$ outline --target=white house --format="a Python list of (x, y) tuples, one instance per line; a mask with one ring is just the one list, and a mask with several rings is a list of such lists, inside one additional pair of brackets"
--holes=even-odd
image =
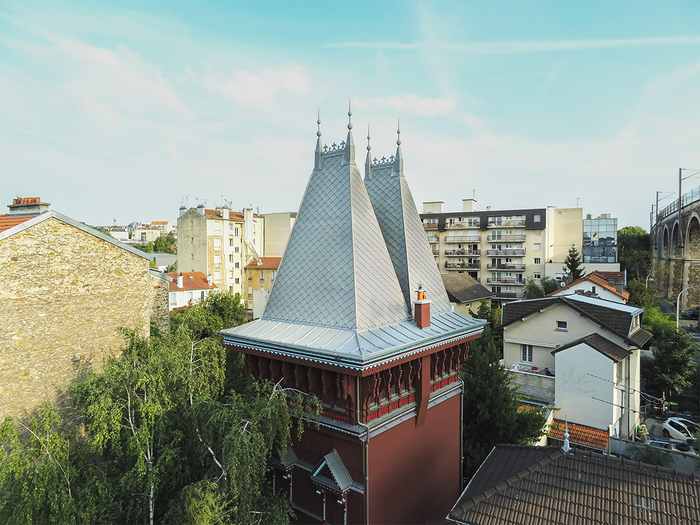
[(186, 306), (200, 300), (204, 300), (211, 291), (219, 288), (211, 283), (211, 276), (207, 277), (201, 272), (184, 272), (174, 273), (166, 273), (174, 280), (170, 282), (169, 293), (169, 311)]
[(570, 421), (600, 429), (610, 429), (613, 436), (630, 437), (638, 421), (640, 376), (640, 350), (653, 335), (641, 328), (643, 309), (619, 303), (581, 295), (571, 295), (513, 302), (503, 304), (502, 321), (504, 329), (504, 365), (510, 369), (515, 383), (522, 385), (519, 392), (536, 400), (554, 404), (562, 415), (568, 414)]

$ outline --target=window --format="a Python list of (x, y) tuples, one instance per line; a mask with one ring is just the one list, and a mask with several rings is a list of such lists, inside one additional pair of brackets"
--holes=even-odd
[(541, 258), (534, 258), (534, 264), (536, 265), (540, 265), (541, 263)]
[(234, 249), (235, 254), (236, 253), (239, 253), (239, 248), (237, 245)]
[(539, 214), (535, 214), (533, 218), (533, 222), (541, 222), (541, 215)]
[(557, 321), (557, 330), (567, 330), (567, 322), (565, 321)]
[(240, 284), (240, 280), (239, 278), (235, 278), (235, 284)]
[(235, 263), (235, 268), (239, 268), (240, 267), (240, 263), (238, 262)]
[(188, 296), (188, 302), (191, 303), (193, 299), (193, 292), (188, 292), (187, 298)]
[(533, 278), (536, 279), (541, 279), (541, 273), (537, 272), (536, 271), (533, 275)]
[(276, 277), (277, 271), (273, 270), (271, 272), (271, 280), (273, 283)]
[(239, 237), (239, 227), (235, 227), (234, 231), (234, 235), (235, 237)]
[[(233, 263), (233, 255), (231, 254), (229, 254), (228, 259), (229, 263)], [(236, 264), (238, 264), (237, 262)], [(236, 267), (238, 267), (237, 265)]]
[(195, 242), (194, 241), (194, 237), (191, 237), (191, 243)]
[(230, 237), (229, 240), (229, 246), (234, 246), (234, 241), (233, 237)]
[(221, 232), (221, 222), (219, 221), (214, 221), (214, 231), (217, 232)]
[(229, 280), (232, 280), (233, 278), (233, 272), (231, 269), (229, 272)]
[(541, 243), (534, 243), (533, 248), (536, 251), (540, 251), (541, 249)]
[(220, 270), (216, 270), (214, 273), (214, 282), (221, 282), (221, 272)]
[(174, 307), (175, 306), (177, 306), (177, 298), (175, 293), (171, 293), (170, 296), (170, 305)]
[(264, 281), (264, 270), (260, 270), (260, 281)]
[(252, 270), (248, 270), (248, 280), (251, 281), (252, 281), (253, 277), (252, 274), (253, 274)]
[(522, 362), (531, 363), (533, 362), (533, 345), (524, 344), (522, 345), (521, 346), (521, 360)]
[(219, 237), (214, 237), (214, 249), (217, 250), (221, 250), (221, 238)]
[(221, 266), (221, 254), (214, 254), (214, 265), (217, 266)]
[(194, 260), (195, 256), (194, 258), (194, 254), (191, 254), (191, 260)]

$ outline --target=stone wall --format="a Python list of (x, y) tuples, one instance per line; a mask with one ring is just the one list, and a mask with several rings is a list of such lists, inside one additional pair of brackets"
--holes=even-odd
[(165, 278), (165, 274), (151, 270), (149, 273), (149, 277), (151, 292), (151, 313), (150, 320), (157, 328), (163, 332), (169, 331), (169, 324), (170, 320), (169, 311), (169, 281)]
[[(152, 307), (159, 302), (152, 297), (162, 295), (167, 316), (167, 282), (149, 275), (148, 260), (55, 218), (49, 218), (0, 241), (0, 391), (0, 418), (8, 415), (19, 416), (33, 411), (47, 401), (67, 405), (66, 395), (70, 384), (81, 370), (87, 368), (99, 369), (107, 355), (117, 353), (123, 341), (118, 327), (137, 328), (142, 335), (148, 335)], [(164, 322), (161, 315), (156, 322)]]
[(541, 374), (522, 372), (510, 372), (512, 384), (522, 385), (517, 394), (522, 395), (534, 400), (551, 403), (555, 402), (555, 378)]

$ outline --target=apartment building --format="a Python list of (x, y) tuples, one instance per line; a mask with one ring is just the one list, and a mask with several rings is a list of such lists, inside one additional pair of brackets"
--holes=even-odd
[(264, 221), (264, 227), (265, 253), (267, 257), (282, 257), (285, 249), (297, 216), (297, 212), (278, 212), (276, 213), (268, 213), (262, 214)]
[(180, 215), (177, 222), (178, 240), (178, 272), (202, 272), (205, 276), (211, 274), (213, 284), (222, 289), (238, 294), (243, 298), (246, 290), (245, 265), (253, 258), (264, 256), (264, 237), (263, 218), (253, 213), (252, 208), (247, 208), (242, 212), (235, 212), (226, 207), (218, 207), (214, 209), (207, 209), (201, 203), (196, 209), (180, 207)]
[(572, 244), (580, 251), (582, 247), (582, 208), (560, 209), (554, 207), (510, 210), (493, 210), (477, 211), (475, 199), (464, 199), (462, 212), (443, 212), (444, 202), (423, 202), (422, 222), (436, 262), (441, 273), (465, 272), (492, 291), (494, 302), (523, 298), (522, 291), (526, 278), (531, 277), (537, 279), (547, 276), (563, 278), (563, 262)]

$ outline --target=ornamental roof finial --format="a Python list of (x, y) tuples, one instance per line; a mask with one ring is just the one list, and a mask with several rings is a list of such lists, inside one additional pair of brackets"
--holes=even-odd
[(401, 120), (397, 119), (397, 140), (396, 142), (397, 146), (396, 155), (395, 155), (393, 172), (399, 175), (399, 176), (403, 176), (403, 159), (401, 150), (400, 129), (400, 121)]
[(354, 142), (352, 134), (352, 130), (353, 126), (351, 120), (352, 113), (351, 108), (351, 99), (349, 99), (348, 112), (348, 126), (347, 124), (348, 132), (345, 146), (344, 161), (348, 163), (355, 163), (355, 149)]
[(371, 177), (372, 163), (371, 157), (370, 132), (370, 127), (368, 124), (367, 147), (366, 146), (367, 151), (365, 165), (365, 177)]
[(315, 152), (315, 169), (320, 169), (322, 162), (323, 146), (321, 140), (322, 135), (320, 125), (321, 125), (320, 114), (320, 107), (318, 110), (317, 122), (318, 128), (316, 135), (317, 135), (317, 142)]

